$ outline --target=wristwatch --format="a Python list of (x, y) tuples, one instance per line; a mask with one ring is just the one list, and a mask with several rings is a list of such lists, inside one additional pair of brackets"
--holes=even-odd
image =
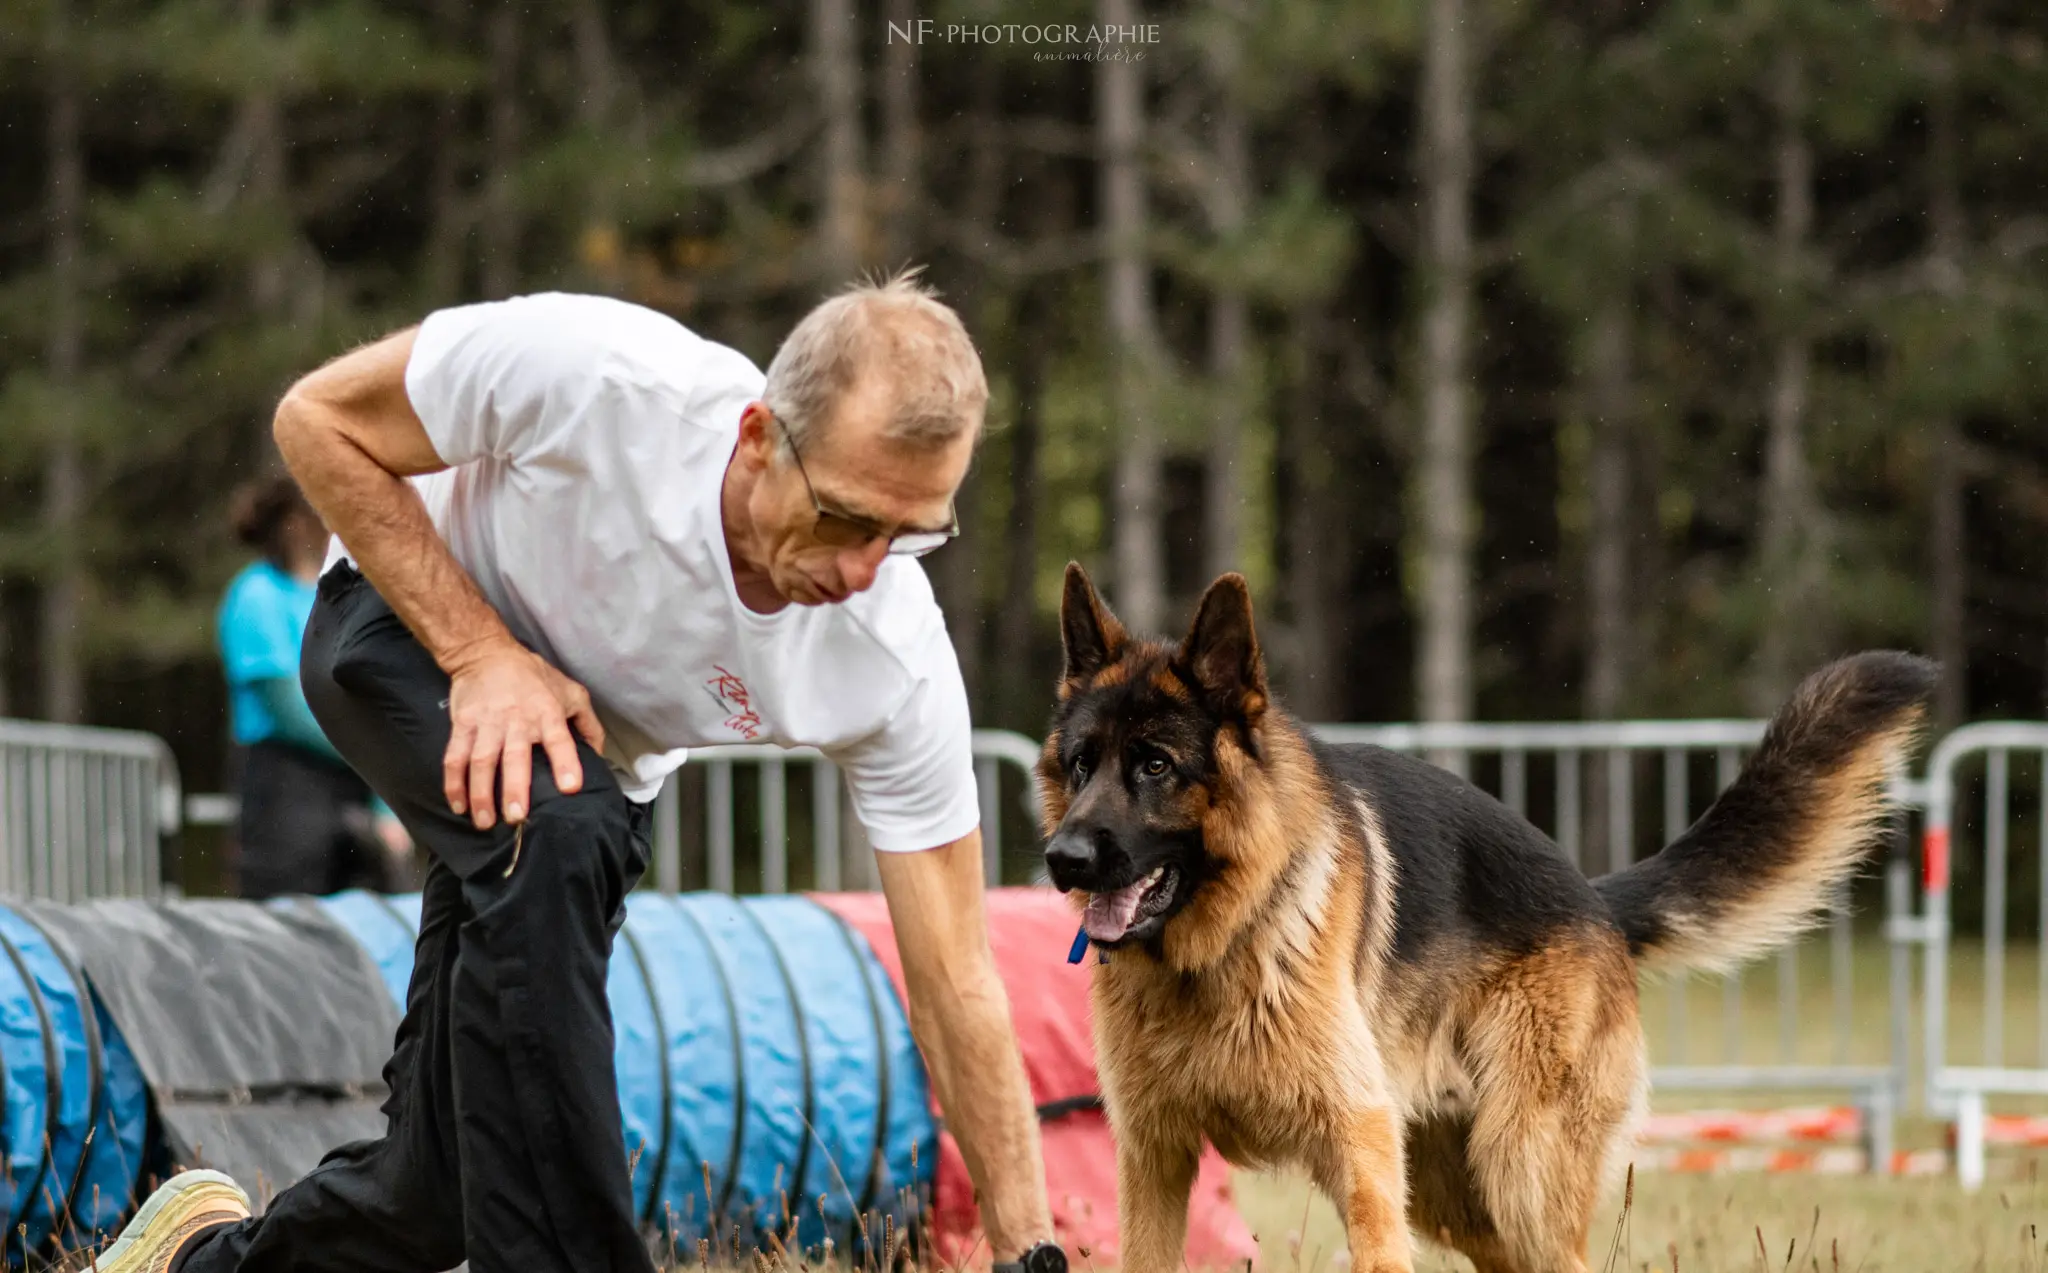
[(1023, 1252), (1016, 1261), (993, 1263), (990, 1273), (1068, 1273), (1068, 1262), (1062, 1247), (1050, 1241), (1041, 1241)]

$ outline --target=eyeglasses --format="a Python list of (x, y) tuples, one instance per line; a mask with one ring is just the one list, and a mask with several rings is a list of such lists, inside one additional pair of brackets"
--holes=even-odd
[(878, 539), (887, 539), (889, 554), (922, 557), (958, 535), (957, 511), (949, 500), (948, 524), (944, 529), (904, 531), (885, 526), (870, 519), (827, 507), (820, 499), (805, 469), (794, 439), (786, 425), (776, 417), (805, 485), (817, 517), (813, 533), (820, 543), (841, 548), (862, 546)]

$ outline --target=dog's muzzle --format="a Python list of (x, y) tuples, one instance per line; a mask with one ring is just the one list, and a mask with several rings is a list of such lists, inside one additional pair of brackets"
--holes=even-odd
[(1108, 838), (1108, 832), (1093, 828), (1067, 828), (1058, 832), (1046, 846), (1044, 856), (1052, 883), (1063, 892), (1093, 887), (1098, 878), (1101, 863), (1108, 846), (1102, 842)]

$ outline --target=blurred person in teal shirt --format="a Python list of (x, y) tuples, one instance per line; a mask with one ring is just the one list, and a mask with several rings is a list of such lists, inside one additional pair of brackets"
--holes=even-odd
[(400, 823), (334, 749), (310, 712), (299, 679), (300, 648), (329, 534), (288, 475), (275, 475), (245, 484), (231, 499), (231, 517), (237, 538), (263, 555), (233, 577), (217, 614), (217, 634), (229, 692), (239, 810), (237, 884), (241, 897), (256, 899), (291, 893), (324, 894), (355, 886), (391, 890), (409, 884), (411, 846)]

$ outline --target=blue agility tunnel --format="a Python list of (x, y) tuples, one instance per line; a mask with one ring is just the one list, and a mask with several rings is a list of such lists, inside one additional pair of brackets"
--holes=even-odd
[[(643, 891), (632, 894), (611, 963), (609, 990), (616, 1037), (615, 1064), (635, 1197), (644, 1221), (685, 1247), (737, 1224), (748, 1245), (772, 1233), (785, 1244), (813, 1248), (829, 1236), (843, 1252), (853, 1248), (862, 1215), (878, 1234), (883, 1215), (893, 1215), (899, 1232), (933, 1178), (937, 1153), (925, 1075), (897, 995), (866, 942), (831, 911), (799, 897), (736, 898), (714, 893), (671, 895)], [(353, 892), (319, 900), (319, 906), (360, 941), (400, 1006), (411, 971), (421, 900)]]
[(0, 1188), (7, 1210), (6, 1246), (14, 1262), (54, 1237), (59, 1241), (114, 1224), (126, 1209), (142, 1164), (148, 1109), (146, 1089), (137, 1063), (78, 969), (34, 917), (0, 905), (0, 1067), (4, 1067), (5, 1173)]
[[(356, 893), (272, 901), (0, 905), (0, 1054), (9, 1261), (80, 1245), (113, 1229), (159, 1170), (201, 1164), (229, 1169), (260, 1193), (282, 1187), (335, 1145), (382, 1131), (380, 1069), (411, 973), (421, 899)], [(700, 1238), (816, 1249), (826, 1239), (854, 1259), (864, 1230), (880, 1237), (885, 1215), (904, 1233), (928, 1195), (939, 1155), (924, 1071), (896, 993), (867, 942), (830, 911), (804, 898), (633, 893), (609, 969), (620, 1105), (636, 1200), (645, 1223), (688, 1252)]]

